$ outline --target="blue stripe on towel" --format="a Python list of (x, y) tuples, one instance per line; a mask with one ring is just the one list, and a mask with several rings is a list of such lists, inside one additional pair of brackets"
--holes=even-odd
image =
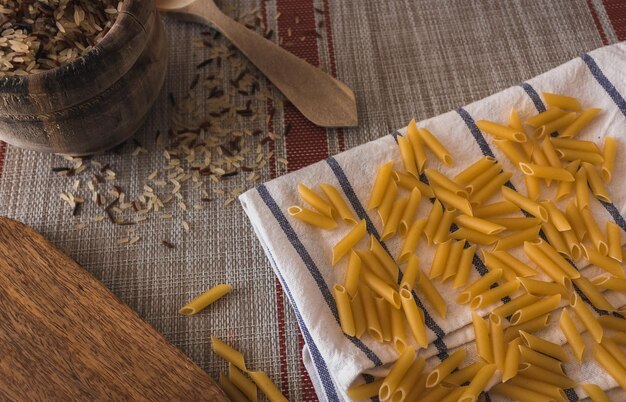
[[(299, 255), (315, 281), (326, 303), (330, 309), (337, 323), (339, 323), (337, 308), (332, 295), (318, 268), (293, 228), (263, 183), (256, 188), (259, 194), (272, 213), (290, 242)], [(372, 361), (377, 367), (383, 364), (379, 357), (362, 342), (357, 337), (345, 336)]]
[(626, 101), (622, 95), (618, 91), (602, 71), (594, 59), (590, 55), (585, 53), (581, 57), (589, 69), (591, 73), (598, 82), (604, 89), (614, 102), (625, 117), (626, 117)]
[(519, 85), (521, 86), (530, 98), (534, 104), (538, 112), (542, 112), (546, 111), (546, 108), (541, 99), (539, 95), (532, 86), (527, 83), (523, 83)]

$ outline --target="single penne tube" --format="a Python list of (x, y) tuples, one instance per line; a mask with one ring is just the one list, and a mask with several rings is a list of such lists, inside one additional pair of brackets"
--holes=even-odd
[(602, 339), (603, 333), (603, 329), (599, 322), (590, 310), (576, 293), (572, 293), (569, 299), (569, 303), (576, 315), (583, 324), (590, 334), (595, 341), (599, 343)]
[(393, 401), (402, 401), (406, 399), (418, 382), (423, 375), (425, 364), (424, 358), (420, 356), (416, 359), (408, 369), (407, 372), (401, 380), (392, 394), (390, 400)]
[(390, 311), (395, 309), (391, 308), (390, 304), (383, 298), (379, 296), (375, 296), (374, 299), (381, 328), (383, 340), (385, 342), (389, 342), (393, 340), (393, 337), (391, 325), (391, 315)]
[(573, 112), (570, 112), (556, 119), (552, 120), (541, 126), (535, 131), (534, 136), (536, 139), (540, 140), (547, 136), (552, 134), (552, 133), (560, 131), (567, 127), (577, 119), (577, 113)]
[(400, 290), (400, 294), (402, 302), (402, 307), (410, 329), (417, 344), (422, 348), (427, 348), (429, 343), (426, 333), (426, 330), (424, 320), (424, 315), (420, 308), (417, 305), (412, 293), (408, 289), (404, 288)]
[(561, 162), (558, 156), (552, 143), (548, 137), (547, 137), (542, 140), (540, 147), (546, 157), (550, 166), (557, 168), (561, 168)]
[(232, 291), (232, 286), (227, 284), (219, 284), (194, 299), (179, 310), (179, 313), (187, 316), (191, 316), (203, 310), (208, 306)]
[(504, 365), (502, 369), (502, 381), (505, 382), (515, 377), (517, 374), (520, 358), (520, 352), (518, 348), (522, 341), (521, 338), (518, 337), (507, 343), (506, 348), (505, 356)]
[(530, 126), (534, 128), (537, 128), (546, 124), (565, 115), (567, 112), (557, 107), (553, 107), (543, 112), (537, 114), (529, 118), (525, 122), (525, 124)]
[(557, 308), (561, 300), (561, 294), (556, 294), (556, 295), (545, 297), (540, 300), (521, 308), (513, 313), (510, 320), (511, 325), (517, 325), (526, 322), (550, 312)]
[(617, 143), (614, 137), (606, 136), (604, 141), (604, 145), (602, 154), (604, 159), (602, 163), (601, 169), (601, 173), (603, 178), (605, 182), (609, 183), (611, 180), (613, 175), (615, 163), (617, 152)]
[(421, 373), (417, 381), (412, 384), (409, 388), (409, 391), (407, 395), (403, 400), (409, 401), (413, 401), (423, 396), (426, 386), (425, 388), (426, 377), (425, 373)]
[(456, 275), (459, 267), (459, 263), (461, 258), (465, 243), (466, 242), (463, 240), (453, 242), (450, 252), (441, 280), (444, 282)]
[(563, 307), (559, 322), (559, 325), (562, 332), (573, 351), (575, 356), (579, 362), (582, 362), (583, 354), (584, 354), (585, 344), (580, 331), (577, 329), (571, 316), (566, 308)]
[(441, 187), (433, 186), (433, 190), (437, 199), (441, 201), (448, 209), (455, 209), (469, 215), (473, 214), (471, 205), (470, 201), (466, 198), (462, 196), (456, 194), (446, 189)]
[(590, 108), (582, 111), (582, 112), (573, 122), (560, 132), (560, 138), (570, 138), (574, 137), (594, 119), (601, 110), (602, 109), (596, 108)]
[(509, 253), (505, 251), (493, 251), (491, 254), (505, 264), (517, 274), (517, 276), (523, 277), (527, 277), (537, 275), (537, 271), (530, 267), (513, 256)]
[(408, 260), (415, 250), (427, 223), (425, 219), (418, 219), (412, 223), (408, 231), (406, 236), (400, 253), (398, 259), (399, 262), (402, 263)]
[(376, 396), (377, 397), (381, 386), (385, 378), (379, 378), (370, 383), (366, 383), (354, 386), (348, 388), (347, 393), (350, 398), (354, 400), (360, 400), (369, 399)]
[(537, 226), (533, 227), (519, 231), (508, 236), (499, 238), (495, 246), (494, 250), (499, 251), (511, 249), (521, 245), (524, 243), (537, 238), (539, 231), (541, 227)]
[(258, 395), (257, 386), (250, 380), (244, 375), (244, 373), (231, 363), (229, 363), (228, 368), (228, 378), (233, 385), (240, 391), (245, 395), (244, 401), (248, 400), (253, 401), (257, 401)]
[(424, 128), (418, 128), (419, 137), (422, 142), (430, 149), (437, 158), (447, 166), (453, 166), (454, 160), (452, 156), (449, 152), (433, 134), (428, 130)]
[(344, 286), (349, 296), (353, 298), (356, 294), (360, 277), (361, 268), (362, 262), (359, 256), (355, 251), (351, 251), (347, 268), (344, 281)]
[(572, 229), (570, 224), (565, 215), (562, 211), (557, 208), (555, 204), (551, 201), (544, 201), (539, 203), (545, 207), (548, 212), (549, 218), (549, 222), (553, 224), (559, 232), (563, 232)]
[[(543, 166), (550, 166), (550, 164), (543, 150), (540, 146), (534, 144), (533, 148), (532, 153), (530, 158), (533, 163)], [(549, 181), (546, 181), (546, 184), (549, 185)]]
[(480, 317), (476, 312), (472, 312), (472, 322), (474, 331), (476, 348), (477, 353), (485, 362), (489, 363), (493, 363), (493, 353), (489, 336), (489, 331), (488, 326), (484, 319)]
[(389, 272), (385, 266), (381, 262), (371, 250), (355, 249), (354, 252), (358, 255), (361, 260), (362, 265), (361, 272), (361, 276), (367, 267), (368, 270), (376, 275), (385, 282), (390, 285), (396, 285), (397, 272)]
[(506, 328), (504, 334), (504, 338), (505, 342), (509, 342), (519, 336), (520, 331), (532, 332), (536, 332), (546, 328), (549, 324), (551, 320), (551, 315), (548, 313), (530, 320), (521, 324), (516, 325), (512, 325)]
[(345, 222), (349, 224), (357, 224), (357, 219), (353, 212), (348, 206), (336, 187), (326, 183), (319, 185), (326, 196), (329, 200), (333, 208), (338, 214), (341, 219)]
[(379, 207), (382, 202), (384, 197), (390, 181), (392, 180), (391, 175), (393, 170), (393, 166), (394, 162), (391, 161), (384, 164), (378, 169), (370, 197), (368, 205), (368, 210), (370, 210)]
[[(456, 387), (451, 387), (443, 384), (439, 384), (439, 385), (427, 390), (420, 395), (419, 400), (421, 402), (443, 402), (443, 400), (448, 398), (451, 395), (453, 395), (454, 401), (458, 401), (460, 395), (458, 391), (459, 389), (463, 390), (462, 388)], [(410, 395), (415, 395), (412, 391)]]
[(393, 209), (393, 206), (395, 202), (398, 191), (397, 185), (394, 180), (390, 180), (384, 196), (382, 201), (380, 205), (377, 210), (379, 216), (384, 226), (387, 222), (390, 215)]
[(475, 402), (477, 399), (479, 394), (483, 392), (487, 386), (496, 374), (497, 366), (494, 364), (489, 364), (482, 367), (476, 374), (467, 387), (458, 399), (458, 402)]
[(505, 184), (509, 181), (513, 174), (509, 172), (502, 172), (496, 176), (487, 184), (483, 187), (477, 191), (472, 193), (470, 201), (472, 205), (479, 205), (492, 196)]
[(518, 167), (520, 163), (527, 162), (529, 161), (520, 143), (512, 141), (505, 139), (495, 139), (494, 142), (497, 146), (513, 164), (514, 166)]
[[(220, 387), (226, 394), (231, 401), (236, 402), (245, 402), (251, 400), (246, 397), (241, 390), (237, 388), (227, 376), (220, 372), (219, 377), (219, 383)], [(253, 400), (256, 401), (256, 399)]]
[(519, 165), (522, 172), (527, 175), (539, 178), (561, 181), (574, 182), (574, 176), (564, 168), (548, 166), (543, 166), (535, 164), (527, 163), (520, 163)]
[(525, 387), (511, 384), (509, 380), (509, 382), (497, 384), (490, 389), (490, 393), (500, 395), (511, 400), (522, 401), (544, 402), (553, 401), (553, 398)]
[(506, 200), (487, 205), (483, 205), (479, 207), (473, 208), (474, 216), (485, 219), (494, 217), (495, 216), (504, 215), (512, 213), (519, 212), (520, 210), (518, 206)]
[[(364, 333), (368, 330), (367, 320), (366, 315), (363, 309), (362, 299), (359, 293), (361, 291), (357, 290), (357, 292), (351, 300), (351, 308), (355, 325), (355, 336), (360, 339)], [(393, 309), (390, 309), (392, 312), (397, 310)]]
[(504, 336), (502, 324), (502, 319), (499, 315), (491, 314), (489, 316), (490, 326), (490, 336), (494, 361), (499, 370), (504, 370), (506, 347), (504, 340)]
[(460, 368), (447, 376), (441, 383), (447, 385), (452, 385), (459, 386), (464, 383), (469, 382), (476, 374), (485, 364), (484, 362), (480, 361), (475, 362), (462, 368)]
[(571, 292), (572, 284), (570, 279), (566, 278), (569, 285), (569, 290), (564, 285), (553, 282), (548, 282), (526, 278), (517, 278), (526, 291), (530, 294), (538, 296), (544, 296), (548, 295), (559, 294), (563, 297), (567, 297), (570, 290)]
[(581, 216), (587, 230), (587, 232), (591, 241), (598, 252), (604, 256), (608, 255), (608, 245), (596, 221), (588, 207), (579, 212)]
[(510, 281), (485, 291), (479, 294), (473, 298), (470, 304), (470, 308), (475, 310), (481, 308), (492, 305), (498, 302), (502, 299), (511, 295), (519, 288), (519, 281)]
[(428, 216), (426, 222), (423, 232), (429, 245), (432, 245), (434, 241), (435, 235), (441, 221), (443, 214), (443, 207), (440, 201), (436, 200), (433, 204), (430, 211)]
[(603, 328), (609, 329), (622, 332), (626, 332), (626, 320), (622, 318), (617, 317), (610, 315), (604, 315), (597, 318)]
[(337, 228), (337, 222), (333, 219), (314, 211), (306, 209), (302, 207), (298, 206), (290, 206), (288, 210), (289, 215), (297, 219), (314, 226), (327, 230), (331, 230)]
[(372, 291), (372, 292), (388, 301), (394, 308), (399, 309), (401, 302), (398, 292), (392, 287), (373, 273), (368, 270), (363, 270), (361, 274), (362, 279)]
[(485, 156), (462, 171), (454, 177), (454, 182), (464, 185), (470, 182), (496, 163), (495, 158), (489, 156)]
[(313, 190), (301, 183), (297, 185), (297, 189), (301, 199), (315, 209), (320, 213), (332, 219), (336, 214), (336, 212), (330, 203), (326, 200), (317, 194)]
[(405, 137), (401, 136), (396, 137), (400, 152), (402, 163), (406, 171), (413, 176), (418, 177), (418, 171), (416, 162), (416, 158), (411, 144), (409, 140)]
[(581, 210), (586, 209), (589, 205), (589, 191), (587, 179), (587, 175), (585, 169), (581, 167), (577, 172), (575, 176), (575, 189), (576, 203), (580, 211)]
[(527, 137), (525, 133), (506, 126), (501, 125), (497, 123), (485, 120), (476, 120), (476, 125), (480, 130), (492, 135), (497, 138), (505, 139), (519, 143), (523, 143), (527, 141)]
[(536, 336), (524, 331), (520, 331), (520, 335), (526, 346), (535, 351), (551, 357), (560, 361), (563, 362), (567, 361), (568, 359), (567, 355), (562, 347), (559, 345)]
[(610, 338), (604, 337), (601, 343), (608, 352), (617, 360), (620, 365), (626, 369), (626, 354), (622, 351), (621, 347)]
[[(607, 274), (603, 274), (596, 277), (591, 280), (592, 283), (599, 288), (603, 289), (618, 290), (616, 291), (626, 292), (626, 279), (621, 278), (617, 278)], [(626, 333), (626, 325), (624, 330)]]
[(405, 196), (397, 199), (396, 200), (393, 205), (387, 221), (384, 225), (384, 229), (380, 239), (384, 241), (388, 239), (395, 235), (397, 231), (400, 224), (401, 219), (409, 200), (409, 196)]
[(456, 209), (451, 209), (446, 207), (436, 232), (433, 240), (435, 244), (439, 244), (448, 240), (449, 236), (450, 228), (452, 224), (454, 217), (457, 213)]
[(616, 310), (614, 306), (609, 302), (590, 280), (583, 276), (573, 280), (574, 284), (587, 298), (595, 308), (602, 310), (608, 311), (612, 311)]
[(583, 250), (583, 254), (584, 258), (592, 264), (602, 269), (616, 277), (622, 279), (626, 279), (626, 275), (624, 274), (624, 270), (619, 262), (607, 256), (603, 255), (593, 247), (589, 247), (583, 244), (582, 246)]
[(352, 248), (366, 235), (366, 224), (365, 220), (361, 220), (358, 224), (353, 227), (342, 239), (333, 246), (332, 253), (332, 265), (335, 266), (345, 255), (349, 253)]
[(395, 348), (398, 353), (402, 353), (407, 344), (405, 328), (403, 311), (398, 309), (389, 309), (391, 317), (391, 327), (393, 338), (393, 344)]
[(349, 294), (343, 286), (336, 283), (333, 288), (333, 293), (338, 313), (340, 326), (344, 333), (349, 336), (356, 336), (356, 331), (354, 319), (352, 312)]
[(492, 313), (498, 315), (502, 317), (508, 317), (512, 315), (516, 311), (541, 299), (539, 297), (528, 294), (523, 294), (502, 305), (492, 310)]
[(578, 240), (582, 242), (585, 238), (587, 233), (584, 223), (580, 218), (579, 208), (573, 200), (570, 201), (566, 207), (565, 212), (566, 217), (570, 223), (575, 233)]
[(492, 223), (503, 227), (507, 230), (521, 230), (526, 229), (537, 226), (541, 224), (541, 219), (537, 218), (514, 217), (498, 218), (489, 218), (485, 219)]
[(538, 392), (543, 395), (547, 398), (553, 398), (550, 400), (561, 402), (568, 402), (567, 396), (563, 390), (563, 389), (555, 385), (545, 382), (541, 380), (532, 379), (524, 376), (520, 376), (509, 382), (512, 385), (534, 390), (534, 391)]
[(586, 383), (588, 384), (579, 384), (583, 389), (592, 402), (610, 402), (610, 400), (603, 390), (596, 384)]
[(569, 255), (569, 249), (563, 237), (562, 232), (559, 232), (555, 226), (550, 222), (545, 222), (540, 226), (547, 240), (547, 243), (551, 245), (559, 253), (565, 255)]
[(439, 244), (436, 249), (433, 259), (428, 277), (431, 279), (442, 276), (445, 270), (446, 263), (449, 257), (452, 243), (452, 239), (447, 241)]
[(557, 154), (562, 161), (570, 162), (578, 160), (582, 162), (586, 162), (594, 164), (602, 164), (604, 160), (604, 156), (601, 154), (584, 151), (577, 150), (564, 148), (557, 148), (556, 151)]
[(466, 240), (473, 243), (484, 245), (488, 245), (493, 244), (497, 242), (499, 238), (494, 235), (488, 235), (465, 227), (461, 227), (455, 231), (450, 234), (450, 238), (458, 240)]
[(472, 245), (462, 251), (461, 257), (456, 275), (455, 275), (453, 284), (453, 288), (458, 288), (466, 285), (468, 279), (472, 264), (476, 248), (476, 246)]
[(606, 229), (608, 245), (608, 256), (622, 263), (623, 255), (621, 245), (622, 240), (621, 239), (622, 232), (619, 226), (613, 222), (607, 220)]
[(523, 123), (522, 122), (516, 109), (512, 108), (509, 114), (508, 125), (512, 128), (520, 131), (524, 131)]
[(557, 251), (554, 247), (549, 244), (542, 239), (538, 239), (531, 244), (537, 247), (551, 260), (559, 266), (559, 267), (568, 277), (573, 279), (581, 276), (579, 271), (561, 255)]
[(552, 108), (557, 108), (570, 110), (575, 111), (579, 111), (583, 108), (580, 103), (576, 98), (558, 94), (542, 92), (542, 95), (546, 104), (547, 105)]
[(543, 272), (554, 281), (564, 285), (568, 283), (568, 277), (564, 271), (553, 261), (534, 243), (526, 242), (524, 245), (524, 252), (539, 268)]
[(579, 243), (574, 231), (572, 230), (568, 231), (562, 232), (562, 236), (565, 243), (569, 252), (568, 256), (574, 261), (579, 261), (582, 256), (582, 248)]
[(426, 381), (426, 387), (431, 388), (441, 383), (449, 375), (461, 365), (464, 361), (466, 357), (466, 348), (460, 348), (443, 360), (436, 366), (433, 369), (428, 375)]
[(430, 186), (409, 174), (397, 171), (393, 171), (392, 174), (393, 180), (396, 181), (398, 186), (407, 190), (411, 191), (415, 188), (419, 189), (421, 193), (424, 197), (433, 198), (434, 194)]
[(464, 289), (457, 297), (456, 302), (459, 304), (466, 304), (470, 302), (474, 297), (490, 288), (494, 284), (501, 279), (503, 273), (501, 269), (495, 269), (490, 271), (475, 281)]
[[(561, 181), (558, 188), (557, 193), (555, 197), (556, 200), (560, 200), (568, 196), (572, 193), (572, 189), (574, 188), (574, 182), (565, 181)], [(576, 173), (579, 168), (580, 164), (580, 160), (576, 160), (567, 164), (565, 168), (574, 178)]]
[(447, 304), (446, 302), (432, 283), (427, 276), (420, 270), (418, 270), (418, 274), (416, 279), (416, 283), (418, 288), (425, 296), (431, 306), (432, 306), (439, 316), (445, 319), (447, 312)]
[(412, 222), (414, 221), (421, 198), (421, 193), (418, 188), (414, 188), (411, 192), (409, 199), (407, 203), (400, 221), (399, 230), (400, 235), (406, 235)]
[(494, 235), (499, 233), (507, 229), (506, 227), (498, 224), (491, 221), (463, 214), (464, 215), (459, 215), (454, 218), (454, 222), (459, 226), (464, 227), (489, 235)]
[(619, 363), (602, 345), (598, 343), (593, 346), (593, 354), (594, 358), (599, 365), (618, 383), (623, 390), (626, 390), (626, 370)]
[(216, 354), (234, 365), (238, 368), (245, 372), (248, 371), (246, 367), (244, 358), (241, 352), (238, 351), (220, 340), (219, 338), (212, 336), (211, 339), (211, 348)]
[[(540, 180), (537, 178), (532, 176), (524, 175), (524, 178), (527, 191), (527, 197), (535, 202), (538, 198), (539, 200), (541, 189)], [(560, 183), (566, 183), (565, 181)]]
[(265, 372), (259, 371), (251, 371), (247, 373), (266, 396), (270, 402), (288, 402), (288, 399), (284, 397), (280, 391), (277, 387), (271, 380)]
[(362, 284), (359, 288), (358, 294), (360, 295), (362, 308), (365, 314), (368, 334), (379, 343), (383, 343), (383, 337), (382, 330), (374, 298), (370, 289), (366, 285)]
[(422, 172), (426, 162), (426, 156), (423, 142), (420, 137), (416, 124), (415, 119), (412, 119), (409, 123), (407, 127), (406, 135), (411, 145), (415, 159), (418, 172)]
[(416, 255), (412, 254), (409, 259), (407, 266), (404, 271), (402, 279), (400, 285), (401, 287), (405, 287), (412, 290), (414, 286), (417, 279), (420, 275), (421, 271), (419, 267), (419, 259)]
[(463, 187), (447, 177), (441, 173), (433, 169), (425, 169), (424, 173), (428, 179), (429, 183), (431, 187), (438, 187), (443, 188), (460, 196), (467, 197), (467, 192)]
[(510, 201), (516, 205), (521, 209), (538, 218), (540, 218), (543, 222), (547, 222), (548, 218), (548, 214), (544, 207), (536, 202), (531, 200), (526, 197), (507, 187), (502, 187), (502, 194), (506, 200)]
[(605, 186), (603, 180), (598, 172), (595, 167), (591, 164), (587, 162), (582, 162), (582, 165), (586, 172), (587, 176), (587, 180), (589, 185), (591, 189), (592, 194), (598, 199), (605, 202), (611, 203), (611, 199)]
[(552, 137), (551, 136), (550, 140), (555, 148), (564, 149), (569, 149), (593, 153), (602, 154), (602, 152), (597, 145), (597, 144), (591, 141), (578, 140), (570, 138)]
[[(518, 375), (529, 378), (545, 382), (556, 386), (565, 389), (574, 387), (577, 383), (563, 374), (559, 374), (538, 366), (526, 362), (520, 364), (518, 371)], [(523, 352), (521, 357), (524, 357)]]

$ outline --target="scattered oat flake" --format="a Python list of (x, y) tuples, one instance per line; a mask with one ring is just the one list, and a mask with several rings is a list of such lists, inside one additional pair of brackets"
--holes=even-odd
[(125, 238), (120, 238), (116, 240), (116, 243), (119, 244), (124, 244), (129, 242), (129, 238), (127, 237), (123, 237)]

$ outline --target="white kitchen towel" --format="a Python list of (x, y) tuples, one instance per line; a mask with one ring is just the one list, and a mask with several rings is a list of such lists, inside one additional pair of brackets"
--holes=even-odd
[[(291, 217), (287, 212), (289, 206), (303, 204), (297, 193), (297, 183), (303, 183), (319, 192), (319, 183), (331, 183), (339, 189), (358, 217), (366, 220), (369, 233), (377, 237), (383, 228), (377, 213), (365, 209), (377, 169), (383, 163), (393, 160), (397, 169), (402, 169), (395, 136), (403, 134), (403, 130), (357, 147), (261, 185), (241, 195), (240, 200), (295, 312), (306, 343), (305, 361), (321, 400), (347, 400), (346, 389), (351, 385), (372, 380), (372, 374), (384, 373), (385, 365), (398, 358), (392, 346), (379, 344), (367, 336), (360, 340), (343, 334), (338, 323), (338, 316), (331, 290), (334, 284), (343, 282), (347, 263), (346, 258), (333, 268), (330, 263), (332, 246), (347, 233), (350, 227), (342, 224), (337, 230), (327, 231), (315, 228)], [(464, 107), (417, 123), (435, 134), (455, 158), (454, 167), (446, 167), (430, 155), (427, 165), (451, 177), (485, 155), (493, 156), (501, 162), (505, 170), (513, 173), (511, 184), (525, 193), (523, 176), (494, 145), (491, 138), (482, 134), (475, 124), (478, 119), (506, 122), (511, 108), (515, 107), (523, 120), (545, 109), (540, 92), (551, 92), (569, 95), (580, 99), (584, 107), (600, 107), (603, 111), (578, 137), (601, 144), (605, 135), (614, 135), (620, 146), (613, 181), (609, 188), (613, 203), (601, 203), (592, 199), (592, 211), (602, 228), (607, 220), (613, 220), (626, 232), (626, 186), (623, 175), (626, 171), (626, 80), (626, 42), (594, 50), (526, 82)], [(454, 302), (457, 292), (435, 281), (436, 287), (448, 302), (447, 319), (440, 318), (417, 291), (418, 302), (424, 310), (431, 346), (422, 353), (434, 365), (457, 347), (462, 347), (473, 339), (470, 310)], [(614, 388), (617, 384), (592, 362), (586, 360), (582, 368), (570, 363), (568, 374), (582, 381), (594, 381), (606, 389)], [(420, 241), (417, 251), (422, 269), (428, 271), (434, 250)], [(543, 336), (563, 344), (556, 313), (552, 325), (543, 332)], [(383, 243), (392, 256), (397, 256), (403, 239), (396, 237)], [(625, 295), (609, 292), (605, 295), (617, 308), (626, 305)], [(477, 278), (487, 270), (477, 256), (470, 280)], [(428, 212), (431, 204), (423, 200), (418, 215), (423, 218)], [(597, 268), (579, 266), (588, 278), (597, 274)], [(578, 387), (567, 394), (571, 400), (585, 395)], [(556, 191), (554, 187), (542, 194), (542, 198), (551, 199)], [(516, 257), (527, 261), (522, 252)], [(480, 312), (485, 316), (493, 307)]]

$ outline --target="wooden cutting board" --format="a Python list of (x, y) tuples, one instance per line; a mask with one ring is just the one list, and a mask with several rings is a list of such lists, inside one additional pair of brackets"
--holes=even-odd
[(25, 401), (90, 400), (204, 401), (208, 400), (227, 401), (226, 397), (208, 375), (191, 361), (90, 274), (32, 229), (20, 223), (0, 217), (0, 400)]

